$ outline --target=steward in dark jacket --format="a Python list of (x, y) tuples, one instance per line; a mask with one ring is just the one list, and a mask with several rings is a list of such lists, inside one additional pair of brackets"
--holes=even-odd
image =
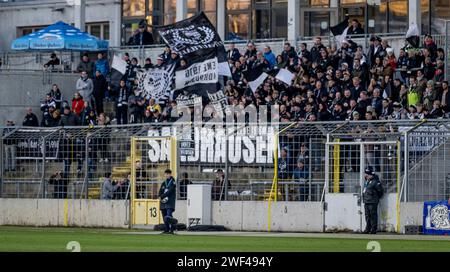
[(161, 185), (158, 196), (160, 199), (160, 208), (163, 218), (165, 226), (165, 230), (164, 233), (168, 233), (173, 234), (176, 227), (177, 220), (173, 218), (172, 214), (175, 210), (176, 194), (176, 187), (175, 180), (172, 176), (172, 172), (169, 168), (165, 172), (166, 179)]
[(36, 115), (33, 113), (31, 108), (27, 108), (27, 113), (25, 117), (24, 118), (22, 125), (25, 126), (34, 127), (38, 127), (39, 125), (38, 119)]
[(380, 200), (384, 193), (382, 185), (379, 178), (373, 171), (372, 167), (369, 166), (365, 171), (365, 179), (363, 193), (363, 200), (365, 207), (365, 211), (366, 227), (364, 233), (376, 234), (377, 230), (378, 222), (378, 205)]

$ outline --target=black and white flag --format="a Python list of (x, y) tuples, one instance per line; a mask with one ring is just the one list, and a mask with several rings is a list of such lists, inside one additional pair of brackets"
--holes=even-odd
[(248, 86), (250, 87), (253, 92), (256, 92), (258, 88), (265, 80), (268, 76), (268, 74), (263, 72), (255, 80), (251, 81), (248, 82)]
[[(188, 68), (176, 72), (176, 85), (175, 89), (181, 89), (199, 84), (214, 84), (218, 82), (218, 62), (216, 57), (206, 60), (205, 61), (192, 64)], [(201, 86), (197, 87), (201, 89)]]
[(420, 33), (417, 24), (413, 23), (412, 23), (408, 29), (407, 33), (406, 34), (406, 40), (413, 48), (417, 48), (420, 47)]
[(332, 27), (330, 27), (330, 30), (334, 36), (338, 43), (338, 46), (340, 46), (345, 39), (346, 38), (349, 27), (348, 21), (349, 17), (346, 16), (344, 20), (338, 24)]
[(222, 75), (230, 76), (231, 73), (228, 66), (224, 44), (214, 27), (205, 14), (202, 12), (197, 15), (170, 25), (159, 27), (158, 32), (167, 45), (168, 44), (172, 51), (177, 52), (180, 56), (189, 59), (189, 63), (194, 63), (217, 57), (219, 64), (219, 74)]
[(147, 99), (155, 99), (155, 102), (159, 104), (163, 103), (170, 98), (172, 81), (173, 80), (175, 65), (167, 65), (157, 68), (151, 68), (147, 70), (140, 70), (137, 72), (138, 84), (138, 89), (140, 92), (140, 96), (141, 96)]

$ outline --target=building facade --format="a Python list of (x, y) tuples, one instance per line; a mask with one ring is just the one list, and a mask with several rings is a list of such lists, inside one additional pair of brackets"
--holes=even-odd
[(288, 40), (319, 35), (324, 36), (329, 35), (329, 26), (336, 24), (348, 14), (350, 18), (358, 19), (366, 33), (405, 33), (410, 23), (417, 22), (423, 34), (444, 34), (445, 20), (450, 20), (450, 0), (444, 0), (43, 0), (39, 1), (25, 0), (0, 0), (0, 50), (6, 50), (12, 40), (60, 20), (76, 25), (77, 15), (76, 3), (85, 2), (85, 29), (93, 35), (109, 40), (112, 46), (124, 45), (137, 28), (140, 22), (145, 20), (156, 38), (156, 28), (191, 16), (201, 11), (205, 12), (225, 40), (238, 39), (266, 39), (283, 38)]
[[(0, 0), (0, 51), (8, 51), (13, 40), (17, 38), (50, 25), (58, 21), (62, 21), (79, 27), (80, 16), (79, 7), (80, 0)], [(87, 0), (85, 3), (85, 11), (83, 17), (85, 22), (84, 26), (85, 30), (94, 35), (103, 39), (109, 40), (111, 46), (120, 46), (121, 36), (121, 0)]]

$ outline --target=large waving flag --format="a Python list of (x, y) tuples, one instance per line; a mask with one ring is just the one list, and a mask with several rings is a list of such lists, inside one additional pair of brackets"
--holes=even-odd
[(345, 40), (349, 27), (348, 21), (349, 17), (346, 16), (344, 20), (338, 24), (332, 27), (330, 27), (330, 30), (336, 39), (339, 45)]

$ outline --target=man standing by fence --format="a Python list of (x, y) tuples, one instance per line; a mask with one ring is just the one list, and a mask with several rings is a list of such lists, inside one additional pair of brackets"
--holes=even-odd
[(176, 187), (175, 180), (172, 176), (172, 171), (168, 168), (165, 172), (165, 181), (161, 185), (159, 192), (160, 204), (160, 208), (163, 218), (165, 226), (165, 231), (162, 233), (174, 234), (174, 231), (176, 228), (177, 221), (172, 215), (175, 210), (176, 192)]
[[(4, 155), (4, 170), (7, 171), (15, 171), (16, 169), (16, 155), (17, 139), (9, 139), (7, 138), (3, 140), (5, 154)], [(3, 129), (3, 138), (14, 130), (15, 123), (11, 120), (7, 120), (5, 125), (9, 127), (10, 128), (7, 128)]]
[(374, 173), (373, 168), (370, 166), (365, 169), (365, 179), (363, 193), (363, 198), (365, 211), (366, 227), (364, 233), (376, 234), (377, 230), (378, 222), (378, 205), (381, 198), (384, 192), (379, 177)]

